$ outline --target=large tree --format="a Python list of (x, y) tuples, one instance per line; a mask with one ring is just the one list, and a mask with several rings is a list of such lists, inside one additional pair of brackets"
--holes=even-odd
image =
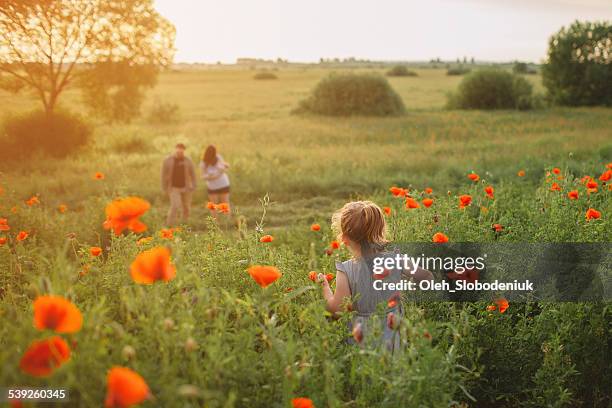
[(108, 93), (118, 92), (117, 102), (121, 101), (121, 96), (133, 94), (140, 86), (150, 85), (158, 70), (171, 63), (174, 53), (175, 27), (154, 9), (153, 0), (0, 0), (0, 87), (12, 91), (27, 89), (33, 91), (41, 101), (47, 114), (51, 115), (56, 107), (60, 96), (71, 85), (78, 86), (85, 90), (86, 100), (106, 108), (112, 101)]

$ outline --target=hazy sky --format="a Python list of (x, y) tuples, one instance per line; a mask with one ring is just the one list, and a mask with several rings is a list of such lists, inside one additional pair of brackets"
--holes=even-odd
[(175, 62), (233, 62), (239, 57), (275, 58), (279, 57), (293, 61), (317, 61), (321, 57), (353, 57), (380, 60), (428, 60), (432, 58), (452, 59), (465, 56), (474, 56), (477, 60), (506, 61), (515, 59), (538, 62), (545, 57), (548, 38), (562, 26), (577, 20), (612, 20), (612, 0), (343, 0), (155, 0), (157, 9), (177, 27)]

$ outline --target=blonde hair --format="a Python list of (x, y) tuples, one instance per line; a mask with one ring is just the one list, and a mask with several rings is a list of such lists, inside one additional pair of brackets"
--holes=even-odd
[(340, 209), (335, 212), (332, 217), (332, 229), (337, 234), (339, 239), (344, 235), (353, 241), (361, 245), (362, 251), (368, 253), (382, 251), (388, 242), (386, 238), (387, 228), (385, 218), (382, 210), (374, 203), (370, 201), (356, 201), (347, 203)]

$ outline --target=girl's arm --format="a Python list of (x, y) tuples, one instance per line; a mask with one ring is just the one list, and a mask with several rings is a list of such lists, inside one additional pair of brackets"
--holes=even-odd
[(319, 272), (317, 280), (321, 283), (323, 296), (326, 302), (326, 308), (329, 312), (334, 313), (340, 312), (342, 307), (346, 300), (349, 300), (351, 296), (350, 288), (345, 273), (341, 271), (337, 271), (336, 278), (336, 291), (334, 294), (330, 287), (329, 283), (326, 279), (324, 274), (320, 273)]

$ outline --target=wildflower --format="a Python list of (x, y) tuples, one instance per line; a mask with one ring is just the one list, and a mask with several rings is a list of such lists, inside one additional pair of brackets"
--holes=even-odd
[(392, 330), (396, 330), (399, 325), (399, 318), (393, 312), (389, 312), (386, 319), (387, 327)]
[(422, 200), (422, 204), (427, 208), (431, 207), (434, 201), (434, 200), (430, 198), (426, 198)]
[(149, 210), (150, 204), (146, 201), (138, 197), (128, 197), (121, 199), (117, 199), (108, 204), (105, 210), (106, 216), (106, 220), (104, 224), (104, 229), (112, 229), (117, 236), (121, 234), (126, 229), (138, 233), (145, 231), (148, 227), (138, 219)]
[(0, 218), (0, 231), (8, 231), (10, 230), (10, 226), (8, 224), (8, 220), (5, 218)]
[(610, 169), (600, 175), (599, 180), (603, 182), (605, 182), (609, 181), (612, 177), (612, 169)]
[(7, 239), (6, 237), (0, 237), (0, 246), (2, 246), (6, 244), (8, 240)]
[(444, 234), (440, 232), (438, 232), (434, 234), (432, 238), (432, 242), (437, 243), (445, 243), (449, 241), (449, 237)]
[(19, 210), (20, 209), (16, 206), (12, 206), (14, 207), (11, 207), (10, 211), (14, 214), (16, 214)]
[(310, 228), (311, 230), (312, 231), (316, 231), (314, 232), (320, 231), (321, 227), (319, 224), (315, 223), (313, 224), (312, 224)]
[(550, 188), (550, 191), (561, 191), (561, 188), (558, 183), (554, 182), (553, 182)]
[(272, 235), (265, 235), (260, 238), (260, 242), (265, 243), (269, 243), (273, 241), (274, 239)]
[(558, 167), (556, 167), (552, 169), (552, 172), (557, 175), (558, 175), (562, 172), (561, 171)]
[(330, 283), (332, 282), (335, 276), (331, 273), (327, 273), (325, 276), (326, 281)]
[(390, 310), (398, 305), (399, 298), (399, 295), (397, 293), (393, 295), (388, 299), (387, 306)]
[(295, 408), (315, 408), (315, 407), (311, 399), (302, 397), (298, 398), (293, 398), (292, 401), (292, 407)]
[(110, 408), (119, 407), (123, 408), (133, 405), (138, 404), (151, 397), (150, 389), (144, 379), (136, 372), (128, 368), (115, 366), (109, 371), (107, 377), (107, 392), (105, 402), (105, 407)]
[(494, 199), (494, 188), (491, 186), (487, 186), (484, 191), (489, 198)]
[(471, 204), (472, 198), (470, 195), (460, 195), (459, 198), (459, 208), (462, 209), (463, 209)]
[(68, 208), (67, 205), (63, 204), (60, 204), (58, 207), (58, 211), (63, 214), (64, 213), (66, 212)]
[(394, 186), (389, 189), (393, 196), (398, 197), (405, 197), (408, 193), (409, 190), (407, 189), (402, 188)]
[(495, 311), (497, 308), (497, 306), (493, 305), (488, 305), (486, 308), (487, 311)]
[(391, 213), (392, 211), (390, 207), (383, 207), (383, 209), (384, 213), (388, 216), (392, 214)]
[(338, 241), (334, 240), (335, 241), (331, 241), (330, 246), (330, 248), (334, 250), (339, 249), (340, 245), (340, 243)]
[(352, 333), (352, 335), (354, 339), (357, 343), (361, 343), (363, 340), (363, 332), (361, 323), (356, 323), (353, 328)]
[(588, 175), (584, 175), (580, 180), (580, 182), (584, 185), (586, 185), (586, 183), (594, 179), (590, 176)]
[(520, 170), (517, 172), (517, 176), (520, 177), (524, 177), (526, 173), (525, 172), (524, 170)]
[(255, 282), (263, 288), (265, 288), (274, 282), (282, 276), (281, 272), (277, 268), (273, 266), (267, 266), (255, 265), (248, 268), (248, 272)]
[(308, 277), (312, 282), (316, 282), (317, 276), (317, 272), (315, 271), (310, 271), (308, 275)]
[(60, 296), (48, 295), (44, 295), (36, 298), (33, 304), (34, 312), (34, 325), (36, 329), (41, 330), (49, 329), (59, 333), (73, 333), (77, 332), (81, 329), (83, 321), (82, 315), (78, 308), (70, 301)]
[(137, 283), (146, 284), (150, 284), (160, 280), (168, 282), (176, 276), (176, 268), (170, 261), (170, 251), (164, 247), (156, 247), (138, 254), (130, 267), (130, 273), (133, 280)]
[(147, 237), (144, 237), (137, 240), (137, 245), (143, 245), (148, 243), (152, 241), (153, 239), (153, 237), (151, 236)]
[(174, 232), (172, 228), (162, 228), (160, 231), (160, 236), (164, 239), (173, 239), (174, 235)]
[(596, 193), (598, 190), (598, 184), (595, 180), (591, 180), (586, 183), (587, 192), (590, 193)]
[(31, 207), (35, 205), (40, 204), (39, 198), (36, 196), (32, 196), (30, 199), (26, 200), (26, 204)]
[(105, 179), (105, 177), (104, 173), (100, 172), (95, 172), (93, 176), (93, 179), (97, 180), (101, 180)]
[(479, 175), (475, 173), (471, 173), (467, 175), (468, 178), (473, 181), (476, 182), (480, 179)]
[(573, 191), (569, 191), (567, 195), (569, 199), (573, 200), (577, 200), (579, 197), (578, 191), (576, 190), (571, 190)]
[(228, 203), (221, 203), (215, 205), (215, 208), (218, 212), (226, 214), (230, 212), (230, 208)]
[(601, 216), (601, 212), (595, 209), (591, 208), (590, 208), (586, 211), (586, 215), (585, 216), (587, 221), (593, 219), (599, 219)]
[(495, 301), (495, 302), (497, 306), (500, 313), (504, 313), (508, 308), (509, 307), (509, 303), (505, 298), (501, 298)]
[(492, 225), (492, 229), (497, 233), (502, 232), (503, 228), (504, 227), (500, 224), (497, 223)]
[(427, 194), (432, 194), (433, 191), (432, 188), (428, 187), (424, 189), (424, 192)]
[(406, 210), (407, 209), (415, 209), (420, 207), (420, 206), (417, 201), (410, 197), (407, 197), (405, 203)]
[(216, 208), (215, 203), (209, 201), (208, 203), (207, 201), (206, 208), (212, 211), (214, 211)]
[(57, 368), (70, 359), (70, 350), (66, 342), (60, 336), (54, 336), (47, 339), (35, 341), (30, 345), (23, 355), (20, 361), (20, 368), (23, 372), (36, 377), (42, 377), (50, 375)]
[(17, 234), (16, 239), (19, 242), (23, 241), (28, 238), (29, 234), (29, 233), (25, 231), (21, 231)]
[(98, 247), (92, 247), (91, 246), (90, 251), (91, 256), (96, 257), (98, 257), (102, 252), (102, 248)]

